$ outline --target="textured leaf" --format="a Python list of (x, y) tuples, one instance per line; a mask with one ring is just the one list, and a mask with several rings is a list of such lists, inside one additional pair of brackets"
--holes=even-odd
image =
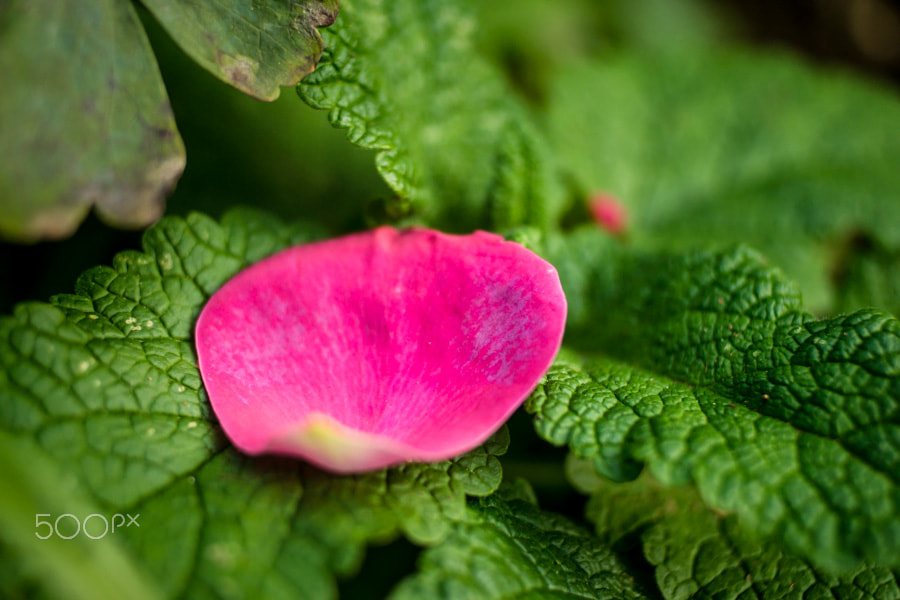
[[(354, 478), (331, 477), (291, 460), (250, 460), (228, 447), (217, 424), (212, 421), (196, 364), (192, 339), (194, 322), (206, 299), (239, 269), (286, 246), (317, 235), (308, 228), (288, 227), (258, 212), (231, 211), (220, 224), (200, 215), (165, 219), (145, 233), (143, 252), (121, 252), (111, 267), (92, 268), (77, 281), (76, 294), (56, 296), (51, 303), (21, 304), (13, 316), (0, 318), (0, 433), (31, 443), (73, 481), (71, 486), (100, 512), (141, 514), (141, 527), (122, 531), (130, 559), (144, 567), (168, 597), (234, 597), (262, 590), (265, 597), (331, 598), (336, 592), (332, 573), (348, 573), (358, 566), (366, 541), (387, 539), (402, 531), (415, 541), (432, 543), (447, 533), (450, 521), (464, 516), (465, 494), (487, 495), (498, 486), (501, 474), (497, 457), (507, 446), (505, 429), (484, 446), (449, 462), (407, 465)], [(8, 517), (29, 525), (42, 507), (22, 501)], [(38, 582), (55, 567), (48, 565), (31, 572)], [(75, 512), (81, 505), (61, 503), (59, 511)], [(36, 485), (53, 486), (38, 471)], [(2, 532), (4, 546), (14, 543)]]
[(3, 82), (0, 94), (0, 211), (0, 235), (26, 241), (69, 235), (94, 204), (102, 217), (116, 225), (136, 227), (149, 224), (161, 216), (164, 198), (184, 169), (184, 152), (154, 59), (134, 8), (129, 2), (102, 0), (83, 7), (64, 2), (11, 0), (0, 7), (0, 72)]
[(193, 474), (178, 479), (153, 495), (127, 508), (127, 512), (142, 514), (142, 529), (126, 531), (137, 555), (169, 597), (200, 598), (245, 597), (259, 590), (262, 597), (324, 599), (337, 597), (334, 574), (349, 574), (358, 568), (368, 541), (388, 541), (401, 531), (416, 543), (431, 543), (446, 535), (452, 521), (464, 517), (465, 494), (489, 494), (500, 482), (500, 467), (495, 455), (506, 450), (505, 429), (483, 447), (455, 460), (429, 464), (411, 464), (363, 476), (335, 477), (286, 459), (251, 459), (230, 449), (217, 454)]
[(588, 470), (576, 465), (569, 470), (581, 473), (575, 479), (581, 490), (592, 495), (586, 510), (588, 518), (596, 524), (597, 533), (605, 542), (619, 546), (639, 542), (647, 560), (655, 567), (656, 581), (665, 599), (674, 600), (696, 597), (781, 599), (830, 598), (886, 599), (900, 597), (897, 574), (884, 567), (860, 567), (853, 571), (836, 576), (816, 568), (802, 559), (785, 554), (776, 544), (751, 539), (739, 526), (735, 517), (715, 513), (705, 507), (694, 489), (687, 487), (663, 487), (645, 475), (631, 483), (615, 484), (586, 475)]
[[(665, 484), (695, 482), (704, 501), (718, 509), (737, 512), (748, 529), (777, 537), (818, 564), (841, 566), (865, 560), (896, 564), (900, 547), (900, 322), (884, 313), (871, 310), (820, 321), (799, 310), (799, 296), (776, 271), (764, 267), (755, 253), (740, 248), (728, 252), (661, 255), (606, 254), (606, 260), (594, 264), (596, 273), (567, 287), (572, 267), (556, 261), (566, 291), (576, 307), (593, 306), (593, 321), (576, 312), (573, 327), (585, 328), (580, 348), (603, 353), (593, 360), (560, 360), (528, 402), (540, 434), (556, 444), (568, 444), (578, 456), (593, 459), (598, 472), (620, 481), (636, 477), (643, 463)], [(576, 297), (587, 290), (589, 299)]]
[(624, 567), (609, 549), (600, 544), (587, 533), (559, 516), (538, 510), (531, 496), (531, 491), (523, 481), (524, 489), (514, 490), (509, 488), (485, 498), (471, 502), (466, 519), (455, 525), (451, 534), (437, 547), (427, 550), (420, 561), (420, 572), (403, 581), (391, 596), (391, 600), (436, 599), (481, 599), (514, 598), (522, 600), (553, 599), (642, 598)]
[(344, 5), (339, 22), (323, 33), (327, 48), (315, 73), (297, 87), (302, 98), (314, 107), (328, 110), (332, 125), (347, 129), (350, 142), (377, 151), (376, 165), (388, 184), (427, 224), (445, 229), (502, 228), (525, 223), (549, 225), (556, 215), (556, 191), (541, 141), (522, 108), (513, 98), (502, 78), (475, 51), (473, 37), (475, 23), (463, 0), (398, 0), (391, 2), (364, 0)]
[(219, 78), (247, 94), (263, 100), (273, 100), (279, 96), (281, 86), (294, 86), (314, 69), (323, 47), (322, 39), (316, 28), (332, 25), (338, 13), (338, 0), (303, 0), (286, 3), (269, 0), (227, 0), (216, 2), (165, 0), (146, 0), (145, 4), (179, 45), (199, 64)]
[(702, 242), (731, 243), (736, 240), (756, 246), (799, 282), (810, 307), (817, 312), (832, 306), (830, 254), (860, 230), (895, 252), (900, 246), (900, 174), (895, 158), (900, 147), (900, 103), (894, 94), (839, 73), (815, 70), (786, 56), (719, 50), (703, 54), (668, 53), (651, 59), (625, 55), (606, 57), (602, 63), (582, 63), (562, 72), (552, 87), (549, 123), (558, 157), (584, 195), (602, 190), (616, 195), (632, 214), (632, 238), (638, 243), (668, 248), (692, 246)]

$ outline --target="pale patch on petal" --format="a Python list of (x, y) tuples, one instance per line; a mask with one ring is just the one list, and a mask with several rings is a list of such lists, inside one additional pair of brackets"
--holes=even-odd
[(304, 423), (275, 436), (268, 445), (268, 451), (278, 454), (298, 455), (323, 468), (340, 473), (351, 473), (374, 470), (409, 460), (411, 449), (384, 436), (365, 432), (345, 426), (329, 416), (322, 413), (312, 413)]

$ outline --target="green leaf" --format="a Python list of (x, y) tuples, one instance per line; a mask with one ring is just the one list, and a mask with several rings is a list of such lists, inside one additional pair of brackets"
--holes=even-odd
[(900, 262), (900, 250), (890, 250), (872, 240), (864, 238), (855, 238), (848, 244), (849, 248), (843, 253), (836, 270), (836, 278), (838, 285), (837, 308), (842, 311), (846, 311), (865, 306), (878, 306), (887, 309), (896, 316), (900, 314), (900, 279), (897, 275), (897, 266)]
[(599, 473), (620, 481), (636, 477), (644, 463), (663, 484), (695, 483), (704, 501), (714, 508), (738, 513), (747, 529), (779, 539), (815, 563), (837, 568), (867, 560), (896, 566), (900, 553), (900, 347), (900, 322), (883, 312), (867, 311), (820, 321), (799, 310), (799, 296), (777, 271), (765, 267), (757, 253), (741, 248), (722, 253), (638, 254), (607, 252), (604, 260), (584, 266), (581, 279), (566, 276), (576, 270), (559, 252), (563, 286), (577, 308), (592, 307), (593, 314), (576, 313), (574, 327), (585, 328), (575, 345), (598, 355), (589, 361), (569, 357), (558, 362), (527, 403), (541, 435), (556, 444), (567, 444), (578, 456), (592, 459)]
[(214, 2), (163, 0), (146, 0), (145, 4), (173, 38), (197, 63), (225, 82), (250, 95), (263, 100), (274, 100), (280, 95), (280, 86), (292, 86), (313, 71), (323, 48), (322, 39), (316, 28), (332, 25), (338, 13), (338, 0), (305, 0), (287, 3), (268, 0), (230, 0)]
[(561, 69), (590, 55), (616, 48), (626, 48), (632, 52), (683, 50), (688, 47), (707, 52), (705, 47), (723, 37), (721, 18), (698, 0), (648, 0), (638, 3), (621, 0), (598, 2), (590, 0), (567, 0), (563, 7), (555, 0), (519, 0), (513, 3), (493, 2), (472, 3), (479, 22), (479, 44), (496, 64), (502, 65), (518, 89), (541, 106), (545, 105), (549, 80)]
[[(15, 586), (23, 584), (26, 578), (37, 579), (42, 577), (47, 590), (53, 597), (91, 600), (113, 598), (153, 599), (159, 594), (136, 565), (121, 549), (123, 545), (112, 536), (101, 536), (103, 515), (98, 507), (82, 494), (76, 480), (50, 460), (32, 440), (0, 431), (0, 484), (4, 492), (0, 496), (0, 541), (4, 542), (11, 557), (3, 556), (3, 571), (15, 567), (4, 573), (0, 587), (6, 597), (13, 597)], [(88, 520), (89, 532), (96, 540), (81, 535), (69, 540), (46, 534), (56, 526), (57, 520), (63, 514), (75, 515), (82, 520), (90, 514), (102, 515)], [(58, 528), (71, 536), (67, 527), (74, 527), (71, 516), (59, 520)], [(32, 590), (21, 588), (23, 597), (33, 597)], [(34, 527), (39, 520), (45, 524)]]
[(26, 241), (69, 235), (94, 204), (102, 217), (115, 225), (137, 227), (149, 224), (161, 216), (164, 198), (184, 169), (184, 151), (157, 67), (134, 8), (127, 2), (104, 0), (81, 6), (45, 0), (9, 0), (0, 10), (0, 70), (4, 82), (0, 90), (0, 184), (0, 236)]
[(420, 572), (404, 580), (390, 596), (391, 600), (436, 599), (478, 599), (515, 598), (521, 600), (556, 599), (643, 598), (617, 557), (587, 533), (560, 516), (541, 511), (534, 504), (533, 491), (521, 480), (517, 489), (509, 487), (486, 498), (471, 501), (466, 519), (456, 524), (451, 534), (439, 545), (425, 552), (420, 561)]
[[(69, 236), (93, 205), (103, 219), (117, 226), (144, 227), (161, 217), (165, 199), (184, 170), (185, 154), (158, 69), (138, 15), (131, 2), (102, 0), (83, 10), (48, 0), (9, 0), (0, 9), (0, 69), (4, 84), (0, 90), (0, 156), (0, 236), (25, 241)], [(264, 0), (235, 0), (214, 3), (153, 0), (145, 3), (173, 37), (200, 64), (236, 88), (261, 99), (276, 99), (280, 86), (294, 85), (312, 70), (322, 50), (322, 40), (315, 27), (331, 24), (337, 13), (337, 0), (306, 0), (287, 4)]]
[(466, 494), (488, 494), (500, 484), (500, 467), (496, 455), (504, 452), (508, 441), (504, 429), (484, 446), (454, 460), (430, 464), (412, 464), (361, 476), (338, 477), (284, 459), (251, 459), (230, 449), (216, 454), (198, 470), (124, 510), (142, 515), (142, 529), (125, 531), (134, 550), (169, 597), (207, 598), (244, 597), (257, 590), (265, 598), (337, 598), (334, 574), (349, 575), (359, 568), (367, 542), (386, 542), (402, 532), (417, 543), (432, 543), (446, 535), (453, 521), (463, 518)]
[(272, 212), (290, 220), (314, 221), (333, 231), (352, 231), (362, 226), (361, 213), (368, 200), (375, 196), (388, 194), (389, 190), (377, 173), (370, 152), (347, 143), (344, 132), (334, 129), (321, 114), (302, 105), (294, 93), (283, 93), (274, 102), (261, 102), (209, 76), (179, 48), (156, 22), (146, 18), (145, 27), (166, 81), (172, 103), (184, 116), (178, 124), (191, 153), (190, 165), (168, 201), (169, 213), (183, 215), (192, 210), (217, 216), (226, 207), (243, 205), (252, 197), (254, 207)]
[(398, 0), (386, 3), (364, 0), (344, 5), (339, 22), (323, 33), (327, 46), (317, 70), (297, 88), (302, 98), (312, 106), (328, 110), (332, 125), (347, 129), (350, 141), (362, 147), (377, 150), (376, 165), (387, 183), (401, 198), (410, 200), (421, 221), (447, 229), (468, 230), (477, 227), (505, 228), (525, 223), (547, 226), (555, 222), (558, 200), (552, 172), (542, 141), (521, 105), (514, 99), (502, 77), (476, 52), (473, 37), (475, 22), (463, 0)]
[(602, 63), (580, 63), (562, 72), (551, 87), (549, 127), (560, 164), (565, 166), (582, 195), (604, 190), (617, 196), (631, 213), (631, 237), (637, 244), (669, 249), (691, 247), (701, 243), (730, 244), (736, 239), (760, 249), (799, 283), (813, 312), (833, 308), (832, 257), (848, 238), (863, 232), (893, 251), (900, 249), (900, 173), (894, 158), (900, 150), (900, 106), (896, 94), (838, 72), (814, 69), (786, 56), (718, 49), (714, 52), (685, 54), (673, 52), (651, 58), (626, 55), (606, 56)]
[[(431, 464), (411, 464), (358, 477), (335, 477), (290, 460), (248, 458), (231, 449), (211, 414), (193, 352), (193, 324), (207, 298), (240, 269), (284, 247), (319, 235), (308, 227), (288, 226), (256, 211), (230, 211), (219, 224), (206, 217), (166, 218), (145, 233), (143, 252), (121, 252), (110, 267), (92, 268), (77, 281), (76, 294), (57, 296), (49, 303), (19, 304), (13, 316), (0, 318), (0, 434), (22, 440), (21, 461), (44, 460), (71, 479), (70, 487), (92, 504), (60, 503), (44, 507), (37, 500), (20, 502), (4, 517), (30, 526), (36, 513), (58, 510), (84, 518), (86, 512), (140, 514), (140, 527), (121, 530), (115, 539), (127, 548), (119, 560), (141, 565), (168, 597), (212, 598), (246, 596), (259, 590), (266, 597), (335, 598), (334, 574), (348, 574), (359, 566), (366, 542), (386, 540), (402, 532), (418, 543), (433, 543), (448, 533), (452, 521), (465, 517), (465, 495), (489, 495), (499, 484), (501, 472), (497, 456), (504, 452), (509, 439), (504, 428), (482, 447), (454, 460)], [(30, 573), (35, 583), (56, 571), (78, 573), (63, 553)], [(35, 471), (36, 484), (52, 489), (54, 480)], [(0, 529), (3, 547), (17, 542)], [(20, 560), (33, 549), (16, 545)], [(89, 585), (92, 571), (79, 584)]]
[(588, 519), (595, 523), (598, 536), (606, 542), (621, 547), (633, 543), (639, 544), (645, 557), (655, 568), (656, 581), (665, 600), (680, 600), (694, 597), (783, 599), (819, 598), (900, 599), (897, 573), (883, 567), (864, 566), (838, 576), (821, 570), (800, 558), (786, 554), (776, 544), (756, 540), (746, 534), (733, 515), (722, 515), (706, 508), (694, 489), (687, 487), (664, 487), (646, 476), (625, 484), (613, 484), (590, 475), (584, 467), (571, 460), (569, 469), (578, 473), (575, 479), (582, 492), (592, 494), (586, 510)]

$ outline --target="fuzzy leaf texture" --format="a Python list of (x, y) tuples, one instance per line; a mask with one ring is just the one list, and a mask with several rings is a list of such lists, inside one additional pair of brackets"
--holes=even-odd
[[(83, 518), (92, 512), (140, 514), (140, 528), (120, 529), (105, 548), (102, 564), (134, 566), (168, 598), (236, 597), (259, 591), (267, 598), (335, 598), (334, 574), (349, 574), (358, 567), (367, 541), (387, 541), (401, 532), (417, 543), (433, 543), (449, 532), (451, 523), (464, 517), (466, 494), (487, 495), (500, 484), (499, 456), (508, 445), (505, 428), (480, 448), (453, 460), (430, 464), (412, 464), (355, 477), (332, 477), (296, 461), (268, 458), (252, 459), (233, 451), (211, 416), (193, 350), (193, 324), (206, 299), (238, 270), (280, 249), (319, 236), (313, 229), (287, 226), (258, 212), (230, 211), (220, 223), (199, 215), (165, 219), (145, 233), (143, 252), (119, 253), (112, 267), (92, 268), (77, 281), (76, 294), (57, 296), (49, 303), (21, 303), (13, 315), (0, 318), (0, 445), (21, 449), (3, 454), (11, 460), (0, 473), (3, 490), (23, 485), (16, 473), (30, 472), (29, 494), (5, 499), (2, 522), (17, 525), (0, 529), (0, 547), (10, 548), (24, 575), (16, 589), (74, 579), (72, 590), (88, 589), (97, 569), (80, 570), (71, 563), (80, 556), (69, 547), (54, 552), (33, 534), (34, 514), (55, 510)], [(57, 483), (55, 473), (64, 473), (73, 502), (42, 500)], [(43, 556), (46, 560), (28, 562), (28, 556)], [(49, 466), (29, 470), (31, 463)]]
[(436, 600), (515, 598), (519, 600), (624, 599), (638, 600), (645, 597), (635, 587), (633, 578), (614, 554), (586, 532), (559, 516), (539, 510), (535, 505), (531, 490), (524, 482), (517, 482), (518, 486), (506, 485), (496, 494), (470, 502), (466, 519), (454, 525), (452, 533), (439, 545), (426, 551), (420, 561), (419, 572), (403, 581), (391, 596), (389, 600), (416, 600), (426, 598)]
[(840, 568), (866, 561), (896, 566), (900, 552), (900, 323), (888, 314), (871, 310), (819, 321), (801, 310), (799, 295), (780, 273), (764, 265), (758, 254), (744, 248), (719, 253), (702, 251), (680, 254), (637, 254), (622, 252), (612, 247), (588, 249), (598, 233), (548, 245), (548, 254), (556, 258), (572, 309), (573, 346), (593, 354), (592, 359), (566, 358), (558, 361), (528, 402), (539, 433), (554, 444), (567, 444), (577, 456), (593, 460), (598, 473), (619, 481), (636, 478), (643, 465), (664, 484), (695, 483), (703, 500), (713, 508), (737, 513), (747, 529), (778, 538), (792, 550), (825, 567)]
[(524, 224), (548, 226), (558, 217), (559, 193), (542, 139), (498, 72), (476, 52), (473, 35), (476, 24), (466, 0), (398, 0), (390, 2), (363, 0), (344, 5), (338, 23), (322, 33), (327, 46), (316, 71), (298, 86), (299, 95), (312, 106), (328, 110), (332, 125), (348, 129), (348, 139), (358, 146), (379, 151), (375, 159), (378, 170), (395, 193), (408, 204), (398, 217), (414, 217), (422, 223), (445, 230), (499, 229)]
[[(548, 123), (556, 154), (582, 196), (600, 191), (611, 193), (630, 211), (630, 238), (638, 244), (668, 250), (691, 247), (699, 243), (730, 244), (736, 239), (760, 249), (799, 284), (811, 312), (862, 307), (883, 300), (883, 286), (857, 289), (853, 295), (841, 294), (842, 281), (831, 278), (852, 256), (853, 240), (863, 240), (885, 249), (888, 256), (900, 249), (900, 173), (895, 158), (900, 150), (900, 105), (896, 93), (843, 73), (813, 68), (789, 56), (718, 48), (715, 52), (608, 56), (601, 62), (584, 62), (565, 68), (551, 84)], [(884, 277), (898, 273), (896, 261), (880, 268)]]
[(785, 553), (777, 544), (755, 540), (741, 529), (734, 515), (722, 515), (706, 508), (695, 490), (688, 486), (664, 487), (645, 475), (632, 482), (616, 484), (593, 476), (591, 466), (576, 461), (569, 461), (569, 470), (580, 490), (591, 495), (586, 511), (587, 518), (595, 523), (597, 534), (604, 542), (624, 551), (636, 545), (654, 569), (656, 582), (665, 600), (683, 600), (696, 597), (712, 597), (730, 600), (753, 598), (779, 600), (818, 598), (825, 599), (847, 598), (883, 600), (900, 598), (898, 575), (887, 568), (862, 566), (838, 576), (818, 569), (807, 561)]

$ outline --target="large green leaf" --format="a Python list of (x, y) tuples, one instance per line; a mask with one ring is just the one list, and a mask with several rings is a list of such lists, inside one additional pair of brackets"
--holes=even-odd
[(518, 489), (509, 486), (488, 497), (471, 502), (465, 519), (455, 524), (452, 533), (439, 545), (425, 552), (420, 562), (420, 572), (402, 582), (390, 597), (394, 600), (444, 599), (491, 600), (501, 598), (514, 598), (518, 600), (637, 599), (645, 597), (635, 588), (634, 580), (614, 554), (586, 532), (559, 516), (538, 510), (527, 483), (518, 482)]
[[(54, 597), (90, 600), (126, 597), (147, 600), (158, 597), (157, 591), (127, 554), (122, 552), (121, 540), (114, 535), (103, 535), (102, 519), (108, 517), (78, 489), (77, 481), (46, 456), (34, 441), (0, 431), (0, 503), (0, 551), (6, 545), (10, 556), (3, 555), (3, 574), (0, 590), (5, 598), (13, 597), (17, 589), (22, 591), (22, 597), (36, 597), (35, 590), (20, 588), (25, 577), (42, 581), (45, 592)], [(59, 530), (66, 536), (71, 535), (75, 515), (82, 520), (94, 513), (101, 516), (87, 519), (90, 537), (79, 535), (67, 540), (50, 534), (61, 515), (73, 515), (59, 520)]]
[[(900, 547), (900, 322), (883, 312), (867, 311), (820, 321), (801, 311), (797, 292), (775, 271), (763, 265), (758, 254), (742, 248), (720, 253), (640, 254), (591, 247), (590, 241), (600, 233), (548, 244), (547, 255), (556, 262), (574, 311), (572, 343), (597, 355), (592, 359), (562, 358), (528, 401), (540, 435), (557, 444), (567, 444), (579, 456), (592, 459), (599, 473), (621, 481), (635, 477), (644, 463), (664, 484), (695, 482), (704, 501), (718, 509), (736, 512), (750, 531), (776, 537), (815, 563), (837, 568), (865, 560), (897, 565)], [(594, 260), (576, 269), (578, 247)]]
[(897, 573), (883, 567), (860, 567), (837, 576), (822, 570), (799, 558), (785, 553), (778, 545), (753, 539), (740, 527), (737, 518), (708, 510), (692, 487), (665, 487), (644, 476), (630, 483), (617, 484), (597, 478), (590, 467), (576, 460), (568, 465), (574, 481), (582, 491), (592, 494), (586, 510), (588, 519), (595, 523), (597, 534), (604, 542), (624, 549), (632, 544), (639, 545), (646, 559), (655, 569), (656, 582), (665, 600), (681, 600), (698, 597), (713, 597), (725, 600), (753, 598), (763, 599), (844, 598), (883, 600), (900, 598)]
[(598, 191), (612, 192), (631, 212), (631, 237), (636, 243), (668, 248), (740, 241), (760, 249), (800, 284), (810, 308), (816, 312), (833, 307), (833, 292), (830, 276), (835, 257), (848, 239), (863, 232), (893, 251), (900, 249), (900, 173), (896, 159), (900, 146), (900, 106), (896, 94), (838, 72), (817, 70), (787, 56), (719, 49), (705, 53), (669, 53), (649, 58), (623, 54), (606, 56), (602, 62), (579, 63), (562, 72), (551, 87), (549, 127), (558, 157), (583, 195)]
[(134, 227), (148, 225), (162, 214), (164, 198), (184, 169), (184, 152), (152, 53), (134, 8), (128, 2), (101, 0), (83, 6), (65, 2), (11, 0), (0, 7), (0, 133), (0, 235), (22, 240), (68, 236), (94, 204), (102, 217), (114, 224)]
[[(68, 236), (93, 206), (112, 225), (142, 228), (161, 217), (165, 199), (184, 169), (185, 155), (153, 54), (133, 4), (122, 0), (100, 0), (85, 8), (44, 0), (10, 0), (0, 5), (0, 123), (0, 210), (0, 236), (27, 241)], [(265, 0), (234, 0), (213, 3), (154, 0), (145, 3), (182, 47), (204, 67), (237, 88), (257, 98), (272, 100), (279, 95), (279, 86), (293, 85), (313, 70), (322, 50), (322, 40), (316, 27), (329, 25), (336, 17), (338, 0), (309, 0), (287, 3)]]
[[(348, 574), (359, 565), (366, 542), (386, 540), (402, 532), (417, 543), (433, 543), (448, 533), (452, 521), (464, 518), (466, 494), (487, 495), (499, 485), (501, 473), (497, 455), (504, 453), (508, 440), (503, 429), (482, 447), (454, 460), (431, 464), (411, 464), (354, 478), (328, 475), (292, 460), (250, 459), (232, 450), (212, 417), (198, 371), (192, 341), (194, 321), (209, 295), (244, 266), (288, 245), (317, 236), (310, 228), (285, 226), (271, 217), (248, 211), (232, 211), (219, 224), (201, 215), (165, 219), (145, 233), (143, 252), (119, 253), (112, 266), (89, 270), (77, 281), (76, 294), (57, 296), (49, 303), (19, 304), (13, 316), (0, 318), (0, 433), (16, 444), (18, 461), (44, 461), (69, 478), (69, 487), (86, 500), (43, 505), (38, 497), (17, 501), (3, 517), (25, 528), (25, 541), (1, 530), (2, 546), (15, 549), (19, 561), (40, 550), (28, 527), (36, 514), (54, 510), (86, 517), (85, 512), (140, 514), (140, 527), (120, 531), (124, 554), (103, 564), (140, 564), (168, 597), (245, 597), (260, 589), (265, 597), (333, 598), (337, 592), (332, 574)], [(72, 552), (44, 553), (48, 559), (23, 571), (39, 584), (56, 572), (77, 576)], [(52, 489), (54, 481), (39, 469), (33, 473), (35, 489)], [(87, 586), (96, 573), (87, 569), (78, 585)]]
[(301, 79), (313, 71), (323, 47), (322, 39), (316, 28), (332, 25), (338, 13), (338, 0), (303, 0), (286, 3), (269, 0), (229, 0), (214, 2), (167, 0), (145, 0), (145, 4), (180, 46), (200, 65), (227, 83), (252, 96), (265, 100), (273, 100), (279, 96), (280, 87), (296, 85)]
[(510, 78), (529, 96), (543, 104), (550, 87), (549, 83), (560, 69), (593, 54), (614, 48), (626, 48), (632, 52), (683, 50), (688, 47), (707, 52), (705, 46), (722, 37), (724, 26), (722, 17), (698, 0), (648, 0), (638, 3), (627, 0), (609, 0), (602, 2), (591, 0), (520, 0), (516, 2), (475, 2), (481, 33), (479, 43), (495, 62), (504, 66)]
[(430, 464), (411, 464), (362, 476), (338, 477), (298, 465), (290, 460), (252, 460), (229, 449), (215, 455), (199, 469), (124, 509), (131, 514), (141, 514), (142, 528), (125, 531), (134, 551), (168, 597), (202, 598), (246, 597), (258, 589), (265, 598), (307, 598), (314, 600), (336, 598), (334, 574), (347, 575), (358, 569), (367, 543), (388, 541), (402, 531), (415, 543), (434, 543), (447, 534), (453, 522), (465, 517), (465, 494), (489, 494), (500, 482), (500, 467), (495, 455), (505, 452), (507, 441), (504, 429), (485, 446), (452, 461)]
[(378, 151), (375, 164), (386, 181), (400, 198), (393, 210), (402, 217), (413, 211), (421, 221), (447, 229), (500, 228), (527, 223), (549, 226), (558, 211), (558, 199), (545, 149), (522, 107), (511, 94), (501, 75), (477, 54), (472, 37), (476, 23), (463, 0), (397, 0), (390, 2), (362, 0), (344, 5), (339, 22), (323, 33), (327, 46), (317, 70), (298, 87), (301, 97), (313, 106), (328, 110), (333, 125), (347, 129), (352, 143)]

